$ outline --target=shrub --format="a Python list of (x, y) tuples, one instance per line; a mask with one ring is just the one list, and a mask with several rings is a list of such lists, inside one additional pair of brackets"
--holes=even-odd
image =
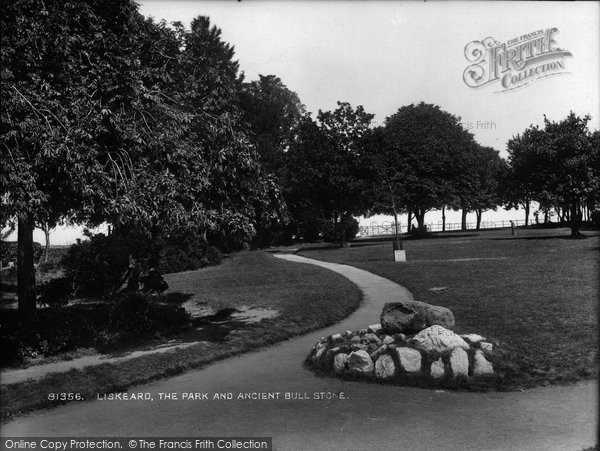
[(189, 315), (182, 307), (171, 304), (161, 304), (156, 302), (146, 295), (139, 293), (129, 293), (120, 297), (112, 306), (110, 314), (110, 324), (109, 328), (113, 331), (138, 334), (142, 334), (150, 332), (155, 333), (167, 333), (176, 331), (189, 324)]
[(90, 239), (71, 246), (62, 261), (66, 276), (73, 280), (75, 295), (91, 297), (106, 295), (111, 292), (119, 282), (128, 264), (129, 250), (125, 248), (111, 236), (106, 236), (102, 234), (90, 235)]
[(355, 238), (359, 231), (359, 223), (353, 216), (347, 215), (341, 218), (340, 226), (342, 230), (343, 236), (345, 241), (350, 241)]
[(219, 265), (222, 261), (222, 254), (219, 249), (211, 245), (200, 235), (189, 232), (173, 236), (169, 238), (162, 250), (160, 251), (158, 269), (162, 273), (172, 273), (199, 269), (208, 266)]
[[(0, 258), (3, 267), (8, 265), (9, 262), (13, 262), (16, 266), (17, 260), (17, 256), (18, 250), (16, 241), (1, 241), (0, 246)], [(43, 255), (44, 249), (40, 243), (34, 242), (33, 244), (34, 260), (35, 262), (39, 261), (40, 257)]]
[(160, 273), (165, 274), (185, 271), (200, 268), (200, 262), (192, 257), (188, 256), (184, 250), (178, 247), (170, 246), (162, 250), (160, 254), (160, 261), (158, 267)]
[[(139, 265), (141, 274), (147, 273), (146, 280), (150, 283), (148, 278), (152, 268), (163, 274), (197, 269), (210, 265), (221, 264), (222, 256), (218, 249), (209, 245), (203, 237), (187, 230), (166, 238), (159, 236), (153, 239), (140, 233), (119, 229), (109, 236), (102, 234), (88, 235), (90, 239), (71, 246), (62, 261), (66, 276), (72, 278), (76, 295), (87, 297), (101, 297), (111, 294), (118, 288), (129, 265), (129, 256), (133, 257)], [(145, 290), (151, 292), (159, 292), (160, 284)]]
[(208, 265), (211, 266), (215, 266), (221, 264), (222, 262), (223, 257), (221, 251), (217, 248), (213, 246), (208, 246), (206, 250), (206, 257), (208, 261)]
[(159, 272), (155, 269), (151, 269), (147, 275), (141, 278), (142, 287), (142, 291), (146, 293), (153, 294), (159, 294), (165, 291), (168, 287), (167, 283)]
[(139, 263), (141, 272), (147, 271), (158, 263), (158, 252), (162, 245), (160, 240), (151, 240), (146, 236), (135, 231), (118, 230), (107, 236), (103, 234), (87, 234), (89, 240), (83, 241), (70, 247), (62, 261), (66, 276), (73, 278), (75, 294), (87, 297), (101, 297), (112, 293), (118, 289), (124, 275), (128, 269), (131, 255)]
[(39, 305), (43, 306), (45, 305), (54, 308), (67, 305), (67, 304), (73, 293), (73, 280), (68, 277), (60, 277), (48, 281), (40, 285), (38, 289), (38, 296), (37, 301)]
[(324, 240), (331, 242), (338, 242), (342, 241), (347, 242), (355, 238), (359, 230), (359, 223), (355, 218), (349, 215), (344, 215), (335, 228), (331, 222), (328, 222), (324, 230)]

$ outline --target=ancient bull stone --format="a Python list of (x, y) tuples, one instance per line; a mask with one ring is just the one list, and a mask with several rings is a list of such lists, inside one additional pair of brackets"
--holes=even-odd
[(468, 350), (469, 346), (459, 335), (438, 325), (435, 325), (421, 331), (410, 340), (409, 344), (415, 348), (429, 353), (433, 352), (442, 353), (454, 350), (456, 348), (460, 348), (464, 350)]
[(444, 307), (436, 306), (417, 301), (404, 301), (402, 302), (386, 303), (381, 314), (381, 326), (384, 332), (389, 335), (398, 333), (413, 334), (434, 325), (438, 325), (451, 330), (455, 324), (453, 313), (448, 309)]

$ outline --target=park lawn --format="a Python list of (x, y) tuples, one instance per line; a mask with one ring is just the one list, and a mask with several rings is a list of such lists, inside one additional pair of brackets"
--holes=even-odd
[(107, 363), (65, 373), (51, 374), (40, 379), (1, 386), (2, 403), (0, 409), (2, 420), (37, 409), (52, 407), (58, 403), (47, 399), (48, 393), (81, 393), (84, 399), (93, 399), (99, 394), (125, 390), (132, 386), (175, 375), (193, 368), (198, 368), (217, 360), (249, 351), (332, 325), (346, 317), (360, 305), (361, 294), (357, 287), (344, 277), (331, 271), (311, 265), (301, 265), (276, 258), (267, 252), (256, 251), (240, 253), (226, 259), (222, 265), (201, 270), (169, 275), (165, 277), (169, 284), (168, 299), (179, 301), (197, 299), (207, 306), (217, 308), (257, 307), (279, 311), (278, 315), (247, 326), (231, 333), (222, 340), (204, 341), (186, 348), (160, 354), (149, 355), (114, 364)]
[(457, 333), (479, 333), (497, 344), (494, 364), (500, 377), (494, 388), (502, 390), (514, 390), (519, 388), (597, 378), (598, 366), (599, 237), (597, 232), (586, 232), (588, 239), (568, 240), (568, 229), (537, 230), (518, 230), (518, 236), (512, 237), (509, 231), (469, 232), (436, 235), (430, 238), (404, 241), (407, 263), (393, 263), (392, 242), (367, 244), (357, 241), (349, 248), (303, 250), (300, 254), (311, 258), (352, 265), (380, 275), (407, 287), (417, 300), (450, 308), (455, 316)]

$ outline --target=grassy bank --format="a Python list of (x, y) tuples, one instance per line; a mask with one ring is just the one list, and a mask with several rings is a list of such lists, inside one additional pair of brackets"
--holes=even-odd
[(242, 326), (224, 336), (172, 352), (149, 355), (114, 364), (109, 363), (47, 376), (42, 379), (1, 386), (2, 403), (1, 412), (2, 420), (36, 409), (55, 406), (57, 402), (48, 399), (48, 393), (80, 393), (84, 399), (93, 399), (98, 394), (123, 390), (132, 386), (181, 373), (192, 368), (198, 368), (211, 362), (255, 349), (334, 324), (350, 314), (360, 304), (361, 292), (349, 281), (336, 273), (311, 265), (300, 265), (275, 258), (265, 252), (248, 252), (233, 256), (217, 267), (165, 276), (170, 286), (167, 297), (170, 302), (196, 302), (205, 308), (220, 309), (233, 309), (244, 306), (278, 311), (277, 316)]
[(498, 371), (502, 374), (499, 390), (598, 378), (598, 309), (599, 241), (597, 232), (586, 232), (590, 237), (580, 240), (568, 239), (568, 229), (520, 230), (515, 238), (507, 231), (474, 232), (442, 234), (430, 238), (404, 241), (408, 263), (393, 263), (392, 243), (356, 244), (349, 248), (304, 250), (301, 254), (313, 258), (352, 265), (380, 275), (407, 287), (417, 300), (447, 307), (454, 312), (458, 333), (478, 333), (498, 342)]

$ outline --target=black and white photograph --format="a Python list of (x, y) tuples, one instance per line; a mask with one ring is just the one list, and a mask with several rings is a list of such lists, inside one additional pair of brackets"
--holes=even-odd
[(4, 0), (0, 6), (0, 450), (288, 450), (292, 451), (441, 450), (593, 451), (599, 449), (598, 338), (600, 291), (600, 2), (288, 0)]

